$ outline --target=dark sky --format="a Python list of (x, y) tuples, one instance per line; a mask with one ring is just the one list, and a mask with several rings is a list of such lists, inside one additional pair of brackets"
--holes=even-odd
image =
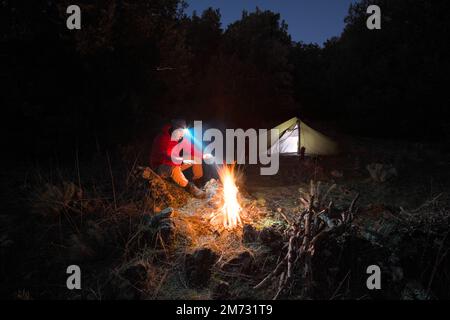
[(224, 28), (232, 22), (240, 18), (243, 9), (250, 11), (254, 11), (256, 7), (270, 10), (280, 13), (282, 18), (289, 24), (289, 31), (294, 41), (302, 41), (306, 43), (314, 42), (321, 45), (325, 41), (331, 37), (340, 35), (344, 26), (344, 19), (347, 14), (350, 3), (355, 2), (355, 0), (187, 0), (189, 7), (187, 11), (190, 15), (195, 9), (199, 15), (205, 9), (209, 7), (220, 8), (222, 16), (222, 27)]

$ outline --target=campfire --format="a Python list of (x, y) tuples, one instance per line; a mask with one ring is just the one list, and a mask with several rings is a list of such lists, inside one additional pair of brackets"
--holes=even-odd
[(229, 166), (225, 165), (218, 169), (220, 179), (222, 183), (221, 202), (223, 202), (221, 206), (217, 212), (213, 212), (210, 217), (212, 224), (222, 223), (225, 230), (232, 230), (238, 226), (242, 226), (241, 214), (242, 208), (239, 202), (238, 197), (239, 191), (236, 185), (236, 178), (234, 172), (234, 166)]

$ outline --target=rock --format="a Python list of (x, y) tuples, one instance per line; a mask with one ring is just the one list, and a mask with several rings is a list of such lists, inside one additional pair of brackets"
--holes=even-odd
[(154, 215), (155, 216), (145, 217), (148, 231), (147, 229), (145, 233), (144, 231), (145, 237), (152, 239), (154, 241), (162, 241), (166, 244), (171, 243), (173, 239), (174, 230), (175, 226), (172, 217), (173, 209), (169, 207), (160, 212)]
[[(111, 272), (111, 278), (107, 282), (102, 293), (101, 298), (108, 300), (138, 300), (142, 298), (142, 293), (139, 289), (139, 287), (142, 287), (143, 283), (147, 278), (147, 271), (145, 267), (141, 264), (137, 264), (128, 266), (117, 272)], [(96, 299), (100, 298), (95, 295), (87, 298), (89, 299)]]
[(217, 254), (210, 249), (206, 248), (203, 248), (196, 251), (192, 254), (186, 256), (185, 264), (185, 268), (186, 278), (188, 283), (190, 287), (200, 288), (205, 287), (208, 283), (210, 279), (211, 275), (211, 269), (218, 257)]
[(141, 299), (141, 293), (136, 286), (132, 285), (128, 280), (115, 276), (109, 284), (107, 292), (105, 297), (109, 300), (137, 300)]
[(332, 171), (331, 172), (331, 176), (335, 177), (336, 178), (342, 178), (344, 175), (342, 171), (338, 170), (334, 170)]
[(259, 233), (256, 230), (253, 226), (246, 224), (243, 228), (243, 242), (246, 243), (253, 243), (257, 241)]
[(422, 285), (422, 284), (418, 282), (413, 280), (413, 281), (408, 282), (405, 287), (401, 294), (402, 300), (430, 300), (431, 298), (427, 293), (425, 289)]
[(144, 282), (147, 278), (147, 269), (141, 264), (136, 264), (138, 265), (133, 265), (124, 270), (121, 274), (122, 277), (128, 280), (131, 284), (135, 285)]
[(8, 248), (12, 247), (14, 245), (14, 241), (9, 238), (8, 234), (3, 234), (1, 235), (0, 236), (0, 249), (2, 250), (6, 250)]
[(274, 250), (276, 250), (280, 249), (283, 245), (283, 238), (281, 234), (273, 227), (267, 227), (262, 230), (259, 234), (259, 240), (264, 244)]
[(88, 242), (85, 236), (76, 234), (72, 234), (69, 238), (68, 255), (70, 260), (75, 261), (85, 261), (93, 259), (95, 256), (96, 252)]
[(374, 163), (367, 165), (367, 167), (366, 167), (369, 172), (371, 179), (375, 181), (376, 182), (380, 182), (382, 183), (392, 179), (398, 176), (397, 170), (391, 165), (387, 165), (378, 163)]
[(173, 211), (174, 210), (170, 207), (169, 207), (165, 209), (153, 216), (151, 218), (149, 223), (151, 227), (155, 227), (157, 226), (164, 220), (170, 219), (172, 215)]
[(166, 221), (160, 225), (158, 231), (164, 244), (168, 244), (172, 242), (174, 233), (174, 226), (175, 228), (173, 221), (169, 220), (171, 221)]
[(399, 241), (401, 241), (401, 235), (396, 230), (398, 224), (398, 220), (390, 210), (382, 205), (375, 205), (377, 206), (372, 206), (360, 212), (354, 221), (354, 225), (357, 226), (360, 236), (365, 239), (375, 243), (382, 242), (386, 239), (393, 247), (397, 246)]
[(219, 281), (214, 287), (212, 291), (212, 299), (217, 300), (225, 300), (230, 298), (230, 284), (224, 281)]
[(402, 268), (398, 266), (392, 266), (391, 269), (392, 277), (394, 282), (398, 282), (403, 280), (404, 278), (404, 273)]
[(212, 198), (217, 193), (220, 188), (220, 182), (214, 179), (212, 179), (206, 183), (204, 187), (204, 189), (206, 193), (208, 198)]
[(237, 257), (233, 258), (224, 265), (222, 269), (227, 272), (229, 273), (233, 273), (244, 274), (248, 275), (252, 274), (255, 268), (254, 267), (254, 259), (250, 253), (246, 251), (238, 255)]
[(354, 163), (353, 170), (359, 170), (361, 167), (361, 162), (359, 158), (357, 157), (355, 158), (354, 159)]

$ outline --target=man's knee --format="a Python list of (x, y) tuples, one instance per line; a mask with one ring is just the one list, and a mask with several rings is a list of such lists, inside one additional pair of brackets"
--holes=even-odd
[(201, 164), (197, 164), (193, 165), (193, 179), (195, 180), (199, 179), (203, 177), (203, 168)]
[(185, 187), (188, 185), (188, 181), (184, 175), (180, 167), (178, 166), (174, 167), (173, 166), (171, 177), (173, 181), (179, 185), (184, 188)]
[(160, 165), (156, 170), (156, 173), (164, 179), (166, 179), (172, 176), (173, 167), (166, 165), (162, 164), (164, 165)]

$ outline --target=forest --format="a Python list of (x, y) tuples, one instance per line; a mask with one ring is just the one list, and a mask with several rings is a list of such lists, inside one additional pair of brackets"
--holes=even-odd
[(46, 157), (50, 152), (71, 153), (78, 146), (94, 151), (97, 143), (110, 147), (145, 140), (164, 117), (169, 118), (174, 116), (207, 120), (220, 118), (225, 123), (243, 128), (271, 126), (291, 115), (330, 121), (339, 129), (350, 133), (380, 137), (402, 137), (424, 139), (440, 139), (448, 136), (448, 96), (445, 88), (449, 65), (449, 47), (446, 41), (450, 32), (447, 20), (448, 4), (444, 1), (397, 1), (370, 1), (383, 7), (383, 28), (374, 32), (366, 28), (368, 0), (360, 2), (350, 7), (345, 29), (340, 37), (328, 40), (323, 46), (292, 41), (286, 24), (277, 13), (266, 11), (243, 12), (241, 19), (225, 28), (221, 23), (220, 11), (212, 8), (191, 17), (186, 16), (183, 9), (186, 4), (181, 1), (97, 1), (82, 8), (85, 31), (76, 33), (65, 28), (66, 2), (36, 1), (32, 3), (3, 1), (1, 25), (4, 54), (2, 73), (5, 80), (3, 92), (4, 129), (11, 142), (9, 146), (23, 156)]
[[(279, 13), (258, 8), (243, 12), (239, 20), (223, 26), (220, 9), (214, 7), (188, 16), (184, 0), (78, 0), (82, 13), (82, 30), (66, 29), (68, 0), (0, 1), (1, 89), (3, 158), (6, 163), (1, 170), (2, 204), (0, 230), (0, 298), (13, 299), (408, 299), (449, 299), (449, 251), (450, 121), (448, 78), (450, 71), (450, 2), (443, 0), (359, 0), (349, 7), (343, 32), (321, 44), (292, 41), (288, 25)], [(239, 232), (213, 232), (206, 222), (190, 212), (203, 212), (208, 207), (149, 170), (151, 145), (163, 125), (172, 119), (201, 120), (213, 128), (269, 128), (295, 116), (340, 142), (343, 152), (337, 157), (313, 157), (282, 165), (279, 176), (266, 179), (252, 175), (252, 168), (239, 168), (240, 203), (245, 212)], [(383, 276), (390, 279), (383, 292), (368, 292), (364, 286), (367, 266), (374, 263), (384, 266)], [(86, 276), (82, 290), (69, 291), (65, 288), (66, 266), (80, 263)], [(368, 5), (382, 7), (382, 30), (369, 30), (366, 26)], [(325, 211), (336, 214), (336, 226), (321, 235), (328, 222), (317, 219)], [(223, 187), (215, 180), (204, 185), (213, 202)]]

